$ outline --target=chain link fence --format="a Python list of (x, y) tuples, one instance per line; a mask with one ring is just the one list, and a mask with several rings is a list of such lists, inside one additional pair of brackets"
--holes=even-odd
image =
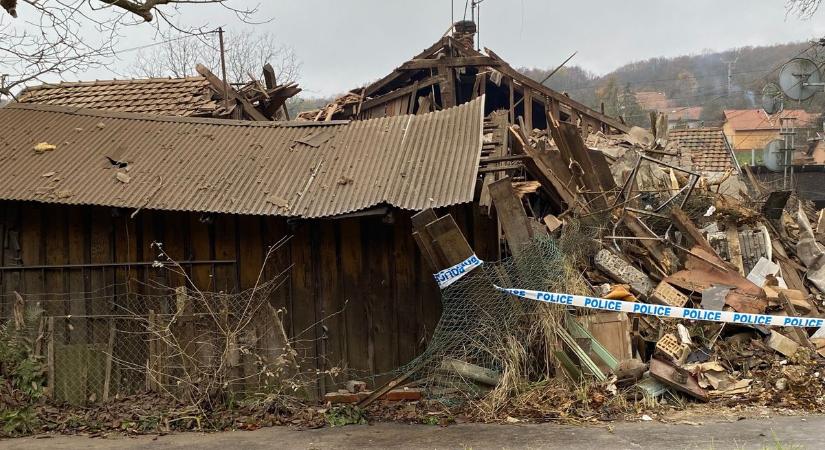
[[(173, 287), (143, 283), (133, 279), (123, 284), (113, 284), (92, 292), (38, 293), (14, 292), (0, 295), (4, 303), (15, 306), (0, 321), (12, 321), (18, 316), (32, 317), (33, 352), (43, 361), (47, 380), (47, 391), (53, 400), (75, 404), (87, 404), (149, 391), (160, 392), (190, 404), (216, 400), (221, 396), (288, 389), (291, 394), (299, 395), (310, 384), (300, 370), (302, 362), (283, 328), (283, 311), (275, 310), (270, 301), (288, 280), (289, 268), (267, 281), (259, 281), (254, 287), (238, 293), (208, 292), (196, 289), (183, 268), (168, 258), (157, 266), (187, 281), (183, 286)], [(70, 314), (77, 309), (82, 314)]]

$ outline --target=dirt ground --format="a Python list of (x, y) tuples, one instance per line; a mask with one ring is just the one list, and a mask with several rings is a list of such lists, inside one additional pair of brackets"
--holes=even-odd
[(670, 417), (666, 423), (656, 419), (620, 422), (608, 424), (574, 426), (550, 424), (459, 424), (446, 427), (384, 423), (300, 431), (285, 427), (274, 427), (245, 432), (241, 431), (206, 434), (200, 433), (183, 433), (159, 436), (92, 438), (81, 436), (41, 436), (0, 441), (0, 449), (27, 450), (47, 448), (52, 450), (82, 448), (89, 450), (154, 448), (161, 449), (247, 449), (270, 448), (309, 449), (375, 449), (394, 448), (417, 449), (496, 449), (519, 448), (616, 449), (806, 449), (825, 448), (825, 416), (774, 416), (761, 418), (710, 417), (704, 422)]

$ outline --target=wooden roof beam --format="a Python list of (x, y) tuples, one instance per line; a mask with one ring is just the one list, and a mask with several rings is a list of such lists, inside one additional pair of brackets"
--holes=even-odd
[(372, 98), (363, 102), (362, 107), (362, 111), (380, 105), (384, 103), (410, 94), (417, 90), (425, 88), (443, 81), (445, 77), (439, 76), (433, 76), (424, 79), (412, 85), (406, 87), (400, 88), (378, 97)]
[[(403, 71), (396, 69), (388, 75), (369, 85), (364, 90), (363, 95), (367, 97), (382, 89), (400, 77), (405, 75), (409, 75), (408, 71)], [(446, 37), (439, 40), (431, 46), (412, 58), (414, 60), (427, 58), (433, 55), (444, 47), (447, 42), (448, 42)]]
[(492, 50), (485, 48), (489, 56), (497, 60), (500, 64), (497, 70), (514, 79), (524, 86), (532, 89), (550, 98), (557, 100), (560, 104), (568, 106), (572, 109), (583, 115), (591, 117), (615, 129), (626, 133), (629, 132), (630, 127), (622, 123), (617, 119), (607, 116), (552, 89), (537, 82), (522, 74), (510, 66)]
[(432, 69), (444, 66), (453, 68), (458, 67), (483, 66), (497, 67), (501, 64), (491, 57), (485, 56), (471, 56), (467, 57), (448, 57), (436, 59), (413, 59), (403, 64), (397, 70), (411, 70)]
[(227, 92), (229, 96), (238, 101), (242, 106), (245, 113), (255, 120), (262, 121), (271, 121), (264, 114), (257, 110), (253, 104), (214, 74), (207, 68), (199, 63), (196, 67), (196, 71), (201, 75), (205, 77), (215, 90), (220, 93)]

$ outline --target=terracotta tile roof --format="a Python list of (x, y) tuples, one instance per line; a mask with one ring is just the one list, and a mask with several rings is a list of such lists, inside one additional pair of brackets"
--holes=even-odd
[(699, 121), (703, 109), (700, 105), (694, 107), (681, 107), (669, 108), (659, 111), (668, 115), (668, 121)]
[(633, 93), (638, 104), (644, 109), (657, 111), (666, 109), (670, 106), (666, 96), (663, 92), (645, 91)]
[(692, 129), (675, 129), (669, 131), (669, 139), (682, 153), (690, 156), (693, 170), (701, 172), (723, 172), (729, 169), (735, 168), (731, 153), (728, 148), (725, 136), (721, 128), (694, 128)]
[(65, 82), (57, 84), (47, 84), (30, 87), (23, 91), (19, 97), (20, 103), (32, 103), (123, 112), (129, 112), (171, 116), (210, 116), (220, 105), (212, 100), (212, 92), (205, 77), (189, 77), (187, 78), (161, 78), (114, 80), (104, 80), (81, 82)]
[[(255, 122), (205, 118), (168, 117), (17, 103), (0, 109), (0, 199), (77, 205), (84, 204), (116, 207), (314, 218), (339, 215), (384, 204), (410, 210), (441, 207), (473, 201), (482, 144), (484, 96), (458, 107), (427, 114), (348, 122)], [(34, 146), (43, 142), (56, 145), (56, 149), (38, 154)], [(128, 171), (116, 167), (111, 160), (128, 164)]]
[(754, 109), (736, 110), (724, 110), (726, 122), (731, 124), (732, 129), (737, 131), (760, 130), (778, 130), (780, 127), (780, 119), (790, 117), (797, 118), (795, 126), (800, 127), (808, 126), (814, 123), (818, 115), (813, 113), (798, 109), (792, 110), (785, 110), (778, 114), (773, 115), (769, 115), (762, 109)]

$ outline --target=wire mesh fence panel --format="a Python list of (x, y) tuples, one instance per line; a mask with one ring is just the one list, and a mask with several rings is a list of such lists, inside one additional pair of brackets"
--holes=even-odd
[[(559, 306), (519, 300), (498, 290), (495, 286), (566, 292), (584, 293), (588, 288), (561, 247), (572, 243), (542, 236), (531, 241), (519, 255), (497, 262), (487, 262), (442, 291), (442, 314), (428, 347), (420, 356), (393, 373), (404, 374), (426, 390), (432, 398), (446, 399), (457, 393), (474, 395), (482, 393), (498, 383), (502, 376), (535, 375), (552, 376), (555, 364), (549, 355), (558, 347), (556, 331), (560, 326), (564, 309)], [(579, 246), (586, 247), (587, 242), (579, 242)]]
[[(254, 288), (234, 294), (134, 283), (142, 293), (131, 291), (128, 285), (110, 286), (93, 292), (18, 294), (28, 307), (40, 316), (44, 365), (47, 373), (49, 390), (54, 400), (82, 404), (149, 391), (163, 392), (188, 401), (199, 395), (210, 395), (223, 390), (244, 393), (283, 389), (287, 383), (294, 393), (301, 389), (298, 360), (282, 324), (283, 312), (271, 307), (270, 300), (287, 279), (286, 272), (268, 281), (259, 283)], [(105, 307), (93, 309), (96, 314), (53, 314), (64, 309), (65, 301), (101, 302)], [(11, 317), (0, 317), (4, 322)]]

